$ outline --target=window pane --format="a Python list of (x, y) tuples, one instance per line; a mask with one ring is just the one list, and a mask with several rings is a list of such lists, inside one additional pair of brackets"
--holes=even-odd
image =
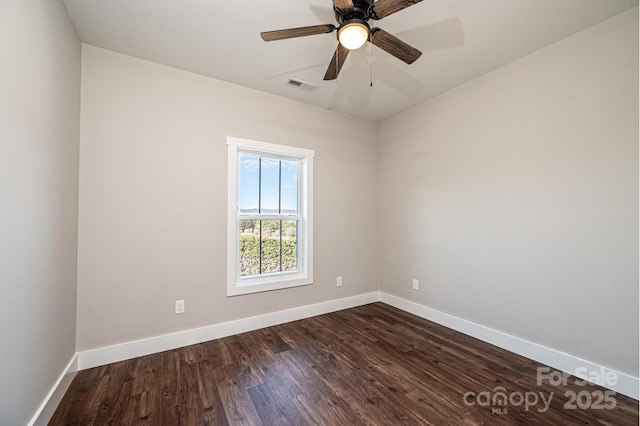
[[(241, 154), (239, 158), (239, 196), (240, 214), (298, 214), (298, 161), (284, 161)], [(298, 221), (264, 220), (251, 220), (241, 219), (239, 223), (240, 255), (240, 276), (244, 277), (270, 273), (297, 271), (298, 264), (297, 260), (298, 250), (297, 243)]]
[(280, 177), (280, 161), (271, 159), (261, 158), (261, 176), (260, 213), (275, 214), (279, 213), (279, 199)]
[(298, 162), (290, 161), (281, 161), (281, 214), (298, 214)]
[(260, 229), (260, 225), (258, 220), (240, 220), (240, 233), (239, 237), (240, 255), (240, 276), (245, 276), (256, 275), (260, 273), (260, 239), (259, 235)]
[(282, 221), (282, 271), (297, 271), (297, 225), (298, 221), (295, 220), (291, 221)]
[(281, 245), (280, 232), (280, 220), (262, 220), (262, 226), (261, 249), (262, 256), (261, 263), (261, 273), (265, 273), (280, 272)]
[(258, 213), (259, 203), (259, 165), (260, 159), (256, 157), (252, 157), (247, 155), (239, 155), (239, 205), (240, 213), (251, 214)]

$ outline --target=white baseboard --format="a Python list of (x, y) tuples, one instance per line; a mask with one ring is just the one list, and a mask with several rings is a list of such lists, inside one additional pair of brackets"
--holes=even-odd
[(597, 364), (472, 322), (383, 292), (373, 292), (285, 310), (149, 338), (78, 352), (78, 369), (82, 370), (94, 367), (190, 345), (258, 329), (311, 317), (379, 301), (507, 350), (534, 360), (557, 370), (576, 375), (576, 371), (597, 372), (613, 372), (617, 378), (616, 384), (611, 385), (595, 379), (593, 382), (621, 394), (638, 399), (640, 383), (638, 378)]
[(79, 369), (82, 370), (111, 363), (186, 346), (241, 333), (311, 317), (379, 301), (379, 292), (374, 292), (285, 310), (183, 331), (84, 351), (78, 353), (78, 359)]
[[(597, 376), (601, 379), (605, 377), (607, 372), (613, 373), (617, 379), (613, 385), (602, 380), (589, 380), (592, 382), (619, 393), (638, 400), (639, 396), (640, 382), (639, 378), (614, 370), (560, 351), (531, 342), (442, 312), (411, 301), (381, 292), (379, 301), (473, 337), (544, 364), (557, 370), (576, 375), (576, 372), (598, 372)], [(589, 374), (581, 373), (579, 377), (583, 377)]]
[(78, 358), (76, 352), (73, 356), (36, 412), (28, 424), (28, 426), (34, 426), (47, 425), (65, 394), (73, 378), (78, 370)]

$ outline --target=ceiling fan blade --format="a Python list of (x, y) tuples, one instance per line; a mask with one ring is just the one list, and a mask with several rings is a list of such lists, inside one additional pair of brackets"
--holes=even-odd
[(354, 8), (353, 0), (333, 0), (333, 4), (335, 8), (343, 10), (347, 9), (351, 9)]
[(371, 31), (371, 43), (410, 65), (421, 56), (422, 52), (416, 49), (389, 33), (379, 28), (373, 28)]
[(336, 79), (347, 57), (349, 50), (340, 44), (338, 44), (336, 50), (324, 76), (324, 80), (332, 80)]
[(272, 41), (320, 34), (333, 32), (336, 28), (333, 24), (326, 24), (324, 25), (319, 25), (295, 28), (263, 32), (261, 34), (262, 39), (267, 42)]
[(373, 11), (373, 19), (380, 19), (385, 17), (418, 3), (423, 0), (379, 0), (374, 4)]

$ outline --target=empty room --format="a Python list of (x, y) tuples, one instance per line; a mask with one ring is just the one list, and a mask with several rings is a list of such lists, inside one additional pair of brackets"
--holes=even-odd
[(638, 0), (287, 0), (231, 2), (212, 0), (5, 0), (0, 1), (0, 286), (4, 295), (0, 309), (0, 425), (298, 425), (639, 424), (639, 213)]

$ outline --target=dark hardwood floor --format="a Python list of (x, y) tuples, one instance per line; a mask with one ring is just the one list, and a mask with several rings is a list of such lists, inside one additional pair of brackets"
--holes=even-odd
[(540, 364), (381, 303), (368, 305), (82, 371), (77, 374), (51, 421), (51, 425), (118, 425), (135, 424), (164, 425), (387, 425), (410, 424), (414, 425), (589, 424), (638, 425), (638, 401), (619, 394), (605, 395), (606, 389), (592, 385), (578, 386), (574, 377), (567, 377), (566, 384), (552, 385), (548, 379), (537, 385), (537, 369)]

